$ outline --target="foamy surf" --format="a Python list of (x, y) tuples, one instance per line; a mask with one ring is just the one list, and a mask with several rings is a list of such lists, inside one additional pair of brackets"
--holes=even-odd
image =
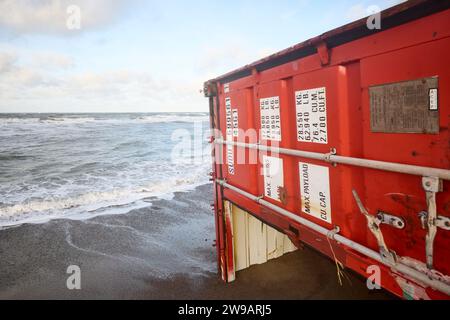
[(192, 190), (199, 186), (208, 183), (206, 178), (193, 177), (191, 178), (177, 178), (157, 184), (151, 184), (131, 189), (114, 190), (107, 192), (89, 192), (78, 196), (65, 198), (61, 197), (57, 197), (50, 199), (27, 201), (19, 204), (11, 205), (0, 205), (0, 228), (9, 227), (27, 223), (34, 224), (44, 223), (54, 219), (87, 220), (102, 215), (124, 214), (133, 210), (151, 206), (151, 201), (148, 201), (149, 198), (158, 199), (171, 199), (175, 192), (184, 192)]
[[(190, 190), (208, 181), (207, 175), (210, 165), (208, 155), (205, 159), (193, 157), (189, 154), (177, 156), (174, 160), (171, 152), (181, 141), (171, 139), (174, 131), (182, 128), (182, 132), (193, 132), (200, 122), (203, 129), (208, 130), (207, 116), (203, 114), (143, 114), (53, 115), (31, 114), (33, 115), (0, 115), (0, 125), (7, 123), (0, 131), (0, 153), (2, 157), (0, 163), (0, 227), (9, 227), (26, 223), (43, 223), (53, 219), (88, 219), (99, 215), (124, 214), (134, 209), (151, 205), (150, 197), (170, 198), (176, 191)], [(204, 151), (209, 149), (206, 140), (201, 140)]]

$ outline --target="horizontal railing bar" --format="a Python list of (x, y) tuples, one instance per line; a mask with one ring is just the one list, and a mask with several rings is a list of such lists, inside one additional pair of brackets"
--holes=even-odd
[(421, 166), (420, 166), (389, 162), (342, 156), (331, 154), (320, 153), (284, 148), (274, 147), (258, 144), (251, 144), (242, 142), (230, 141), (225, 141), (222, 139), (216, 139), (214, 143), (224, 145), (229, 145), (262, 151), (275, 153), (311, 159), (320, 160), (330, 163), (336, 163), (367, 168), (392, 172), (414, 175), (425, 177), (436, 177), (445, 180), (450, 180), (450, 170)]

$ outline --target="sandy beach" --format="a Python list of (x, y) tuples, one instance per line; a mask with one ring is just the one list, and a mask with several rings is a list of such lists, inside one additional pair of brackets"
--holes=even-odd
[[(67, 220), (53, 220), (44, 224), (24, 225), (0, 231), (0, 299), (393, 299), (384, 291), (370, 292), (365, 285), (365, 281), (348, 271), (352, 283), (341, 286), (337, 283), (335, 266), (332, 261), (308, 248), (303, 249), (263, 265), (254, 266), (238, 273), (236, 282), (227, 285), (219, 280), (216, 270), (214, 217), (209, 205), (212, 200), (211, 185), (203, 185), (192, 191), (176, 193), (173, 199), (168, 200), (152, 198), (146, 199), (150, 207), (134, 210), (127, 214), (102, 216), (83, 221)], [(68, 290), (66, 286), (67, 268), (72, 264), (81, 268), (81, 290)]]

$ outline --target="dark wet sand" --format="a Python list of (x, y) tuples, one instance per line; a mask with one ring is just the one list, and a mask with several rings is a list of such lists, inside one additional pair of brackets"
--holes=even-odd
[[(308, 248), (292, 253), (263, 265), (254, 266), (237, 274), (237, 280), (231, 284), (223, 284), (217, 276), (215, 250), (213, 243), (215, 235), (212, 210), (208, 207), (212, 199), (210, 184), (189, 192), (177, 193), (172, 200), (147, 199), (153, 206), (121, 215), (101, 216), (87, 221), (55, 220), (41, 225), (25, 225), (0, 231), (0, 299), (393, 299), (384, 291), (369, 291), (365, 285), (365, 281), (348, 271), (352, 284), (345, 283), (342, 287), (337, 282), (335, 265), (332, 261)], [(81, 270), (81, 290), (69, 291), (66, 286), (67, 277), (66, 270), (69, 265), (78, 265)]]

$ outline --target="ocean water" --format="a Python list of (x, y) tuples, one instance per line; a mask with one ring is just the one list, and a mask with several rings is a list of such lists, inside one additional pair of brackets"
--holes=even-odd
[(174, 191), (188, 190), (208, 182), (208, 174), (210, 167), (208, 137), (208, 115), (204, 113), (171, 113), (135, 114), (0, 114), (0, 227), (8, 227), (28, 223), (41, 223), (54, 219), (84, 219), (107, 214), (124, 214), (134, 209), (149, 206), (153, 197), (170, 198)]

